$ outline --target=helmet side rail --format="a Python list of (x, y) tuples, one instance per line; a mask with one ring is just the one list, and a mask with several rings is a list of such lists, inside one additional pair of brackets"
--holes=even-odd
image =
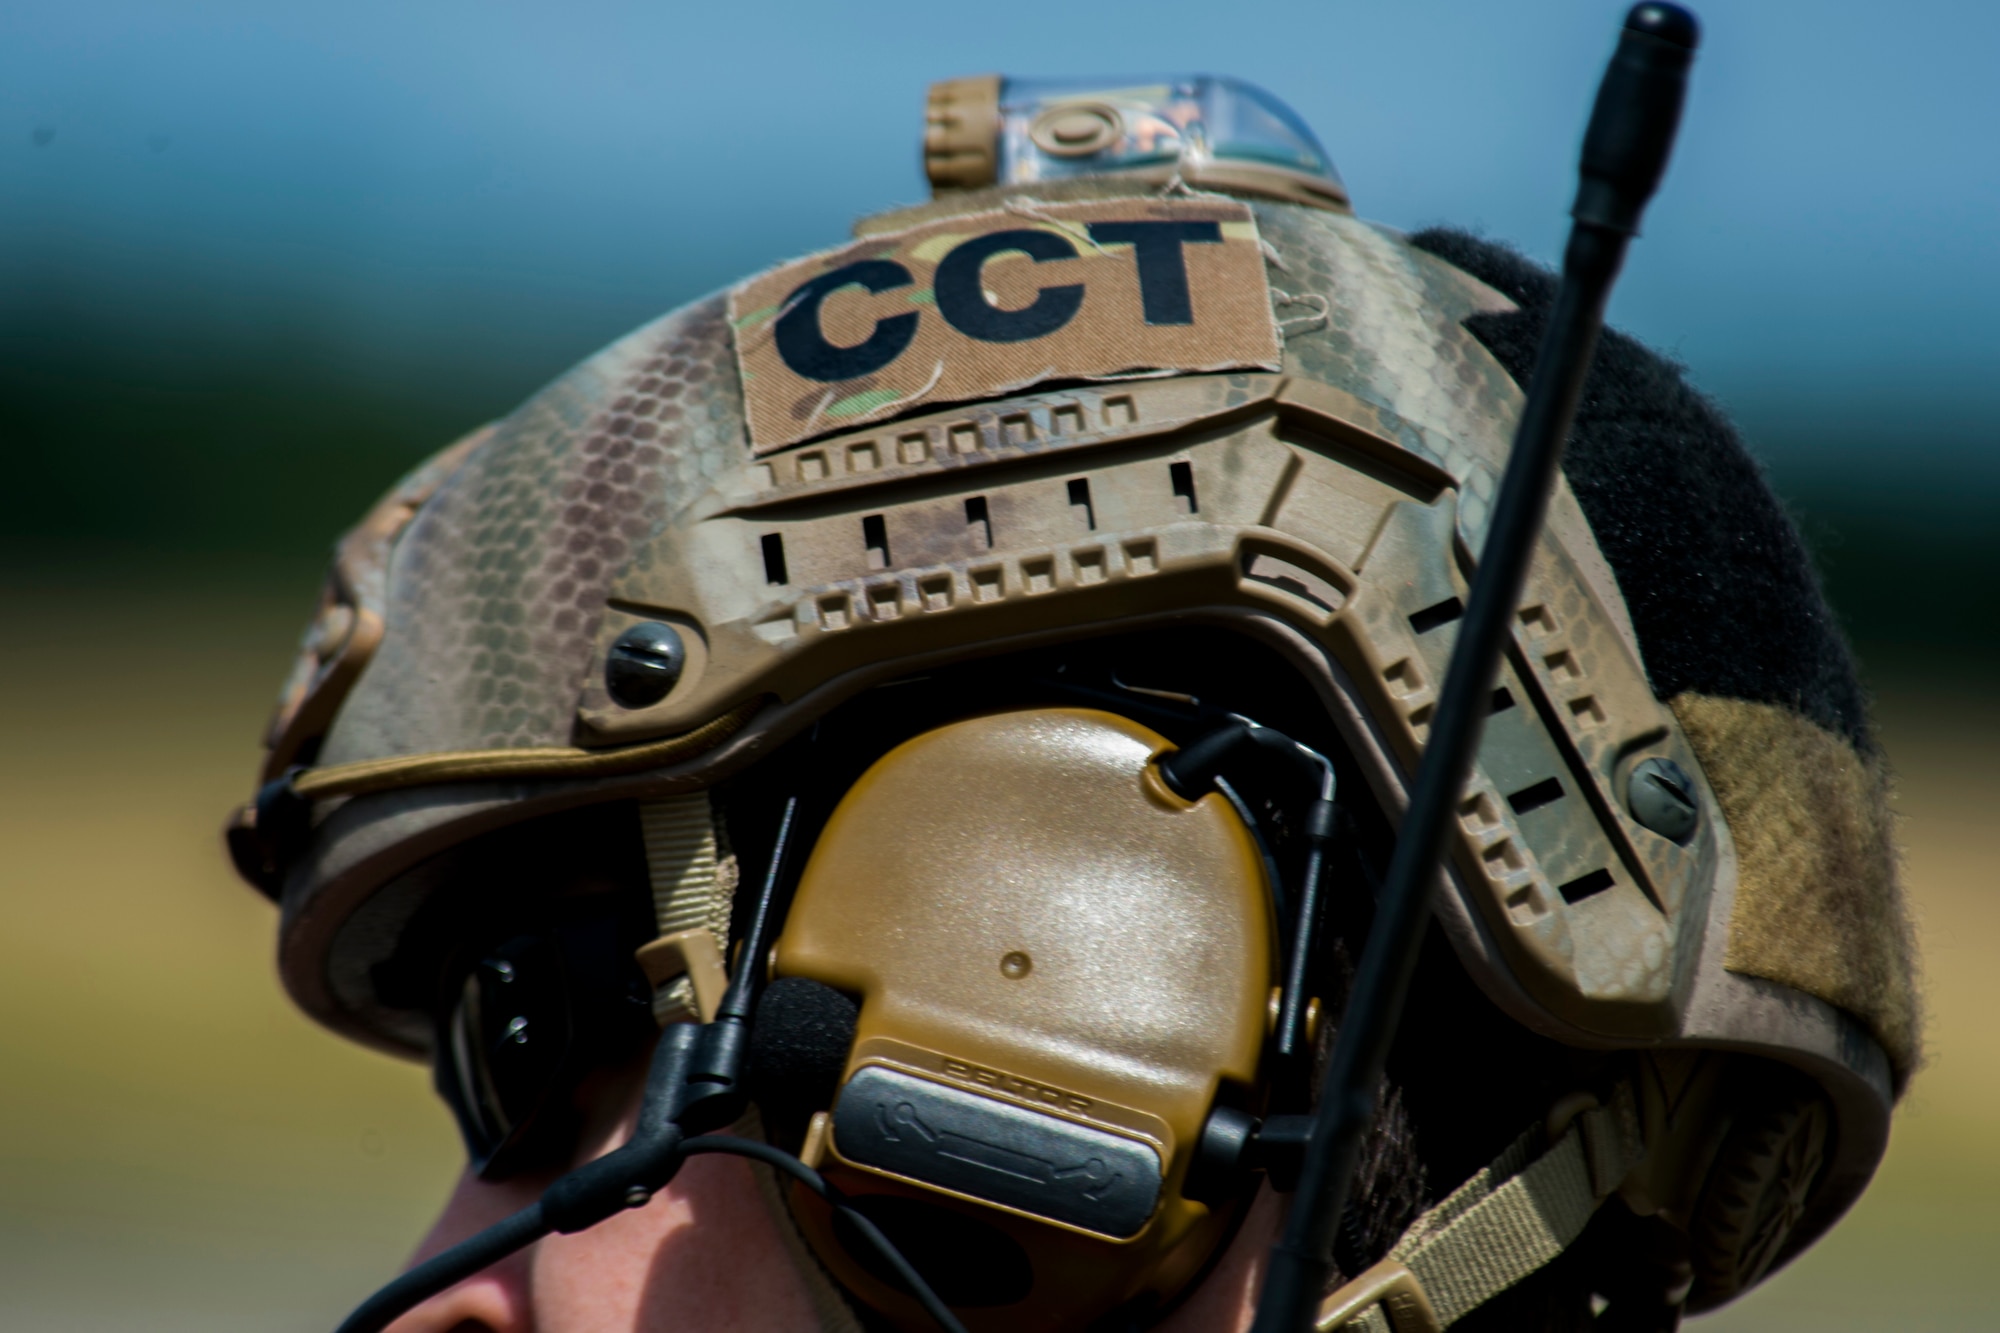
[(1298, 1196), (1270, 1257), (1253, 1333), (1304, 1333), (1315, 1328), (1329, 1277), (1335, 1270), (1333, 1243), (1367, 1132), (1374, 1120), (1385, 1067), (1430, 914), (1433, 874), (1475, 755), (1492, 688), (1536, 547), (1561, 456), (1626, 246), (1662, 177), (1676, 132), (1699, 31), (1693, 15), (1678, 6), (1650, 1), (1633, 7), (1600, 87), (1584, 141), (1579, 186), (1560, 290), (1542, 345), (1411, 802), (1398, 833), (1393, 860), (1325, 1078), (1307, 1147)]

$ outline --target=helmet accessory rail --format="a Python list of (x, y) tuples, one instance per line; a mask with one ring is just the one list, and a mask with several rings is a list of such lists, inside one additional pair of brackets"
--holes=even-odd
[(1364, 1138), (1373, 1121), (1384, 1071), (1431, 912), (1431, 884), (1485, 719), (1499, 664), (1614, 281), (1646, 203), (1659, 184), (1675, 137), (1699, 30), (1693, 14), (1673, 4), (1647, 2), (1631, 9), (1598, 93), (1583, 145), (1579, 185), (1559, 294), (1541, 347), (1407, 813), (1400, 827), (1389, 874), (1329, 1065), (1287, 1228), (1273, 1250), (1252, 1333), (1305, 1333), (1313, 1327), (1334, 1266), (1331, 1250)]

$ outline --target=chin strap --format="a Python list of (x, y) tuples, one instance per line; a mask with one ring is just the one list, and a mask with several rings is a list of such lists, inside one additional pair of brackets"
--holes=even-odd
[[(1489, 1165), (1410, 1225), (1384, 1260), (1324, 1299), (1313, 1326), (1318, 1333), (1437, 1333), (1555, 1259), (1569, 1246), (1644, 1154), (1636, 1101), (1629, 1084), (1620, 1083), (1608, 1104), (1593, 1104), (1565, 1115), (1560, 1106), (1548, 1126), (1531, 1128)], [(1534, 1157), (1536, 1148), (1554, 1138), (1554, 1146)]]

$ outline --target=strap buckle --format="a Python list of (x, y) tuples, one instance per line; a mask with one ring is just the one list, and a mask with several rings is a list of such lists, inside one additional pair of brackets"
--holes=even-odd
[[(728, 984), (720, 950), (713, 935), (704, 927), (674, 933), (651, 941), (636, 951), (635, 957), (658, 996), (668, 984), (684, 976), (690, 983), (696, 1013), (703, 1024), (712, 1021)], [(672, 1021), (673, 1015), (665, 1015), (663, 1021)]]
[(1331, 1333), (1349, 1326), (1367, 1327), (1373, 1308), (1379, 1306), (1394, 1333), (1443, 1333), (1443, 1327), (1415, 1274), (1402, 1263), (1390, 1257), (1377, 1264), (1324, 1299), (1314, 1322), (1315, 1333)]

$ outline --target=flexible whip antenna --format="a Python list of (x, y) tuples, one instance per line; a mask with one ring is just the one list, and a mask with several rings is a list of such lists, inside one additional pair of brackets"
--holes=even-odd
[(1671, 3), (1642, 3), (1631, 9), (1597, 96), (1582, 148), (1579, 183), (1558, 293), (1545, 331), (1414, 788), (1324, 1081), (1298, 1185), (1281, 1240), (1274, 1246), (1252, 1333), (1310, 1333), (1335, 1266), (1331, 1250), (1362, 1145), (1375, 1117), (1387, 1054), (1393, 1041), (1431, 911), (1431, 895), (1447, 828), (1465, 782), (1526, 572), (1538, 539), (1550, 491), (1624, 252), (1663, 173), (1676, 133), (1700, 27), (1691, 12)]

